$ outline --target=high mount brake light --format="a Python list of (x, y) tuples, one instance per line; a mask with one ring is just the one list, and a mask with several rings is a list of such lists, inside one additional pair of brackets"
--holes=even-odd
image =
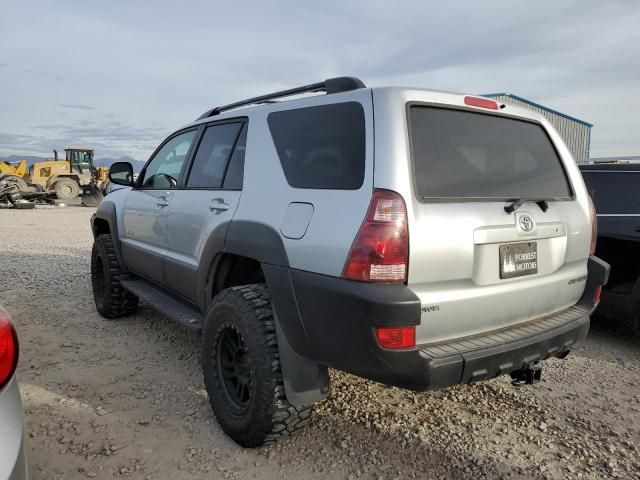
[(407, 217), (405, 204), (403, 198), (397, 193), (389, 190), (375, 189), (366, 216), (355, 238), (346, 261), (342, 276), (346, 279), (369, 282), (375, 282), (398, 283), (406, 281), (409, 251)]
[(495, 110), (499, 109), (498, 103), (492, 100), (487, 99), (483, 98), (468, 96), (464, 96), (464, 102), (466, 105)]
[(18, 360), (18, 345), (17, 336), (12, 323), (7, 315), (0, 308), (0, 391), (6, 386), (14, 374)]

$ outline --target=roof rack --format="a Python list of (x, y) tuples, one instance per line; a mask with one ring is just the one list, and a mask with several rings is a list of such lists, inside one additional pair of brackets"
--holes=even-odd
[(304, 93), (319, 92), (323, 91), (329, 94), (344, 92), (362, 88), (366, 88), (365, 84), (359, 79), (355, 77), (336, 77), (321, 82), (281, 91), (247, 99), (226, 105), (213, 108), (202, 114), (197, 120), (207, 118), (238, 107), (252, 104), (267, 103), (272, 100), (289, 96), (298, 95)]

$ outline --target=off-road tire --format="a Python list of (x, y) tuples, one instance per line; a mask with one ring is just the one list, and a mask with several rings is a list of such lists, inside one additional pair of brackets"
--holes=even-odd
[(123, 287), (120, 282), (121, 270), (115, 254), (111, 234), (100, 234), (94, 241), (91, 258), (91, 276), (94, 299), (97, 310), (103, 316), (107, 318), (116, 318), (130, 315), (134, 313), (138, 304), (138, 298)]
[(26, 181), (19, 177), (14, 175), (6, 175), (2, 177), (1, 176), (0, 181), (1, 181), (7, 182), (6, 183), (15, 185), (17, 189), (21, 191), (25, 191), (28, 189), (28, 185)]
[[(225, 289), (218, 294), (210, 308), (204, 326), (202, 352), (202, 362), (205, 384), (213, 411), (223, 430), (235, 441), (243, 447), (258, 447), (266, 443), (295, 433), (309, 422), (313, 405), (294, 407), (287, 400), (282, 377), (277, 340), (270, 297), (264, 284), (254, 284)], [(246, 348), (244, 352), (248, 360), (246, 368), (250, 371), (249, 398), (246, 406), (241, 406), (233, 400), (222, 376), (220, 356), (223, 349), (220, 345), (225, 336), (231, 332), (241, 338)]]
[(80, 188), (77, 182), (70, 178), (61, 178), (55, 182), (53, 186), (56, 193), (57, 199), (68, 200), (77, 198), (80, 192)]

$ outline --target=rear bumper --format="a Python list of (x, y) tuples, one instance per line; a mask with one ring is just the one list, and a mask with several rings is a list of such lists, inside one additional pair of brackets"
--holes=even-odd
[(280, 325), (289, 343), (297, 354), (321, 364), (386, 384), (421, 391), (490, 378), (523, 368), (529, 363), (552, 357), (565, 357), (575, 344), (586, 337), (589, 327), (589, 315), (595, 307), (593, 297), (597, 287), (606, 283), (610, 266), (596, 257), (590, 257), (588, 265), (589, 271), (584, 294), (578, 304), (564, 311), (512, 328), (441, 344), (420, 345), (408, 350), (390, 350), (380, 347), (375, 338), (374, 326), (419, 325), (421, 304), (418, 298), (405, 285), (375, 285), (351, 281), (278, 267), (266, 266), (265, 273)]
[[(589, 310), (578, 307), (573, 307), (556, 315), (544, 318), (513, 329), (503, 330), (496, 334), (471, 338), (461, 342), (432, 346), (417, 346), (428, 372), (424, 379), (416, 386), (418, 390), (435, 389), (457, 384), (462, 384), (491, 378), (524, 368), (533, 362), (544, 360), (551, 357), (565, 357), (575, 344), (586, 337), (589, 327)], [(546, 328), (549, 324), (559, 324), (554, 327)], [(498, 341), (490, 342), (496, 336)], [(537, 333), (532, 333), (536, 330), (542, 330)]]

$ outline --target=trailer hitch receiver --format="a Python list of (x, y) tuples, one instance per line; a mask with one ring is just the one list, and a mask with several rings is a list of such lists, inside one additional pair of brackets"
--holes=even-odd
[(542, 368), (539, 362), (533, 362), (522, 369), (509, 372), (512, 380), (512, 385), (519, 387), (525, 385), (530, 385), (539, 382), (541, 379)]

